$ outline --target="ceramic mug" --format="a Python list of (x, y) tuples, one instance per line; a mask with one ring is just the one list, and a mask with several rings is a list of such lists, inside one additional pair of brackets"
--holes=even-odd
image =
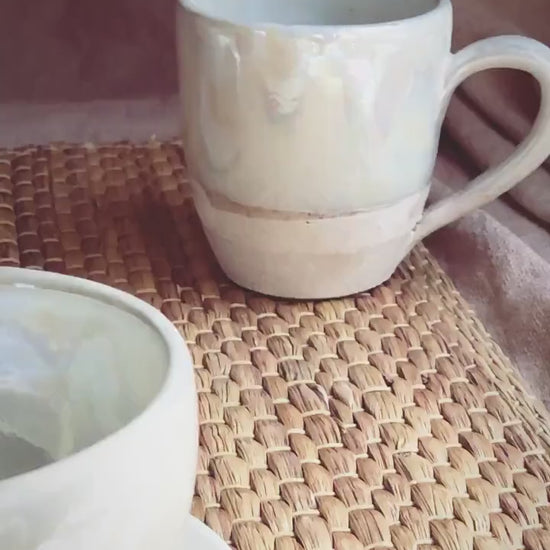
[[(414, 244), (435, 230), (503, 194), (540, 165), (550, 152), (550, 48), (525, 37), (505, 36), (478, 41), (456, 54), (451, 54), (452, 8), (449, 0), (187, 0), (180, 0), (178, 46), (184, 128), (183, 141), (196, 207), (213, 250), (226, 274), (239, 284), (264, 293), (293, 298), (323, 298), (345, 295), (370, 288), (385, 281)], [(542, 105), (533, 131), (509, 159), (475, 179), (464, 190), (425, 209), (442, 122), (452, 91), (471, 74), (490, 68), (509, 68), (527, 71), (536, 77), (542, 87)]]
[[(183, 340), (171, 323), (159, 312), (141, 300), (107, 286), (67, 276), (12, 268), (0, 268), (0, 337), (2, 352), (0, 359), (0, 476), (0, 547), (4, 550), (97, 550), (101, 548), (123, 550), (173, 550), (187, 548), (186, 541), (201, 540), (201, 526), (187, 519), (193, 494), (198, 446), (197, 406), (192, 361)], [(9, 439), (18, 436), (20, 460), (25, 460), (37, 446), (49, 451), (49, 464), (16, 465), (21, 471), (5, 476)], [(57, 433), (68, 427), (67, 435), (58, 438)]]

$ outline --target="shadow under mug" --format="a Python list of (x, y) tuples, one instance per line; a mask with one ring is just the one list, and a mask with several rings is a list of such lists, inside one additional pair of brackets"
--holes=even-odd
[[(46, 333), (53, 355), (58, 356), (58, 340), (71, 353), (74, 344), (69, 335), (80, 331), (87, 351), (97, 324), (102, 322), (131, 323), (132, 331), (102, 372), (102, 355), (89, 354), (81, 359), (98, 374), (87, 381), (92, 386), (101, 385), (96, 377), (109, 373), (119, 382), (111, 401), (96, 395), (90, 411), (100, 416), (110, 404), (126, 421), (97, 440), (91, 439), (47, 465), (0, 480), (0, 548), (7, 550), (97, 550), (101, 548), (123, 550), (175, 550), (185, 543), (185, 531), (193, 494), (198, 447), (197, 405), (192, 361), (181, 335), (161, 313), (138, 298), (104, 285), (73, 277), (18, 268), (0, 268), (0, 291), (4, 293), (3, 304), (15, 297), (18, 289), (27, 293), (16, 312), (3, 310), (1, 331), (20, 325), (19, 316), (31, 336), (38, 325), (40, 334)], [(128, 340), (147, 359), (138, 367), (127, 352)], [(81, 318), (88, 313), (85, 300), (96, 303), (93, 323)], [(54, 297), (48, 310), (43, 293), (56, 292), (58, 308)], [(85, 387), (73, 402), (77, 405), (91, 394)], [(113, 330), (103, 337), (112, 342), (120, 331)], [(49, 410), (53, 393), (46, 393), (43, 398)], [(44, 423), (44, 430), (50, 432), (53, 424), (49, 418)], [(55, 371), (61, 363), (54, 360), (47, 364)], [(47, 365), (38, 360), (47, 352), (40, 347), (37, 365)], [(85, 419), (73, 426), (95, 426)], [(106, 395), (110, 393), (109, 384), (102, 380)], [(60, 314), (60, 301), (65, 303), (66, 309)], [(82, 435), (77, 427), (73, 432), (77, 438)], [(4, 367), (7, 351), (2, 348)], [(150, 347), (155, 347), (159, 353), (151, 354)], [(42, 432), (35, 431), (35, 437), (42, 438)], [(22, 421), (19, 413), (13, 420)], [(78, 327), (70, 331), (70, 323)], [(149, 362), (149, 357), (161, 359)], [(75, 396), (69, 392), (68, 400)]]
[[(178, 19), (179, 71), (184, 123), (183, 141), (196, 207), (216, 257), (229, 277), (243, 286), (268, 294), (293, 298), (325, 298), (345, 295), (372, 288), (387, 279), (411, 248), (428, 234), (504, 193), (538, 167), (550, 153), (550, 48), (526, 37), (505, 36), (481, 40), (451, 55), (452, 11), (450, 0), (224, 0), (180, 0)], [(485, 172), (461, 191), (425, 209), (444, 114), (453, 91), (469, 75), (490, 68), (510, 68), (529, 72), (541, 83), (542, 103), (537, 121), (524, 143), (502, 164)]]

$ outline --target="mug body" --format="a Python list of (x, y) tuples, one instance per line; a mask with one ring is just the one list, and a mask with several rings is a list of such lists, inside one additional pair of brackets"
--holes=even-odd
[[(364, 289), (382, 282), (391, 273), (407, 249), (412, 229), (420, 217), (436, 156), (441, 123), (445, 70), (450, 58), (452, 15), (448, 0), (316, 0), (231, 0), (220, 4), (212, 0), (183, 0), (178, 15), (178, 38), (180, 81), (184, 120), (183, 141), (198, 211), (214, 250), (227, 274), (241, 284), (266, 293), (296, 297), (327, 297)], [(328, 278), (338, 277), (340, 286), (319, 281), (315, 293), (308, 280), (305, 293), (282, 272), (272, 275), (280, 284), (276, 286), (252, 264), (264, 262), (265, 271), (279, 270), (281, 256), (291, 274), (304, 265), (313, 273), (329, 270)], [(295, 248), (302, 248), (296, 265), (291, 257)], [(334, 229), (340, 232), (336, 239), (327, 237)], [(402, 219), (405, 210), (410, 218)]]
[[(192, 500), (198, 443), (197, 414), (192, 362), (181, 336), (166, 318), (141, 300), (106, 286), (62, 275), (0, 267), (0, 291), (28, 289), (30, 297), (25, 303), (25, 323), (29, 326), (52, 331), (69, 348), (72, 344), (63, 338), (66, 318), (54, 310), (47, 315), (49, 325), (44, 329), (44, 309), (38, 316), (33, 297), (39, 301), (44, 291), (61, 291), (64, 297), (75, 295), (75, 307), (85, 298), (133, 316), (135, 321), (143, 324), (144, 332), (133, 334), (135, 353), (149, 354), (152, 360), (140, 371), (135, 364), (115, 366), (113, 382), (100, 384), (97, 377), (109, 375), (102, 371), (101, 355), (95, 355), (93, 348), (87, 349), (90, 368), (98, 374), (86, 382), (81, 394), (85, 399), (93, 394), (94, 384), (101, 385), (99, 402), (84, 411), (73, 411), (73, 416), (95, 410), (99, 419), (112, 405), (121, 416), (132, 414), (128, 421), (119, 427), (114, 414), (111, 425), (117, 428), (99, 440), (87, 439), (94, 424), (81, 414), (74, 434), (75, 439), (86, 433), (81, 445), (47, 465), (0, 481), (0, 547), (12, 550), (96, 550), (100, 548), (116, 548), (122, 550), (174, 550), (181, 544), (183, 528)], [(117, 380), (118, 384), (109, 402), (109, 395)], [(129, 406), (124, 412), (119, 406), (125, 403)], [(102, 420), (109, 426), (109, 419), (106, 415)]]

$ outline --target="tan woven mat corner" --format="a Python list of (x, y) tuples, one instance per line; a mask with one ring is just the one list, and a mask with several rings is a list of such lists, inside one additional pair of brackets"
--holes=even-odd
[(0, 264), (53, 270), (94, 279), (130, 291), (159, 307), (175, 323), (193, 353), (200, 408), (200, 458), (193, 512), (239, 550), (354, 550), (358, 549), (437, 550), (550, 549), (550, 491), (549, 426), (545, 410), (525, 392), (518, 374), (423, 246), (416, 249), (384, 287), (346, 299), (318, 302), (285, 302), (256, 295), (232, 285), (223, 277), (209, 250), (187, 192), (181, 149), (175, 144), (152, 143), (144, 146), (53, 146), (0, 152)]

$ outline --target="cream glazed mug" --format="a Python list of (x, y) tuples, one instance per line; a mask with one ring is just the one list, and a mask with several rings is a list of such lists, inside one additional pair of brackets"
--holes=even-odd
[[(180, 0), (178, 19), (178, 50), (184, 127), (183, 141), (196, 207), (211, 246), (226, 274), (240, 285), (266, 294), (294, 298), (323, 298), (341, 296), (368, 289), (385, 281), (414, 244), (435, 230), (503, 194), (540, 165), (550, 152), (550, 48), (527, 37), (505, 36), (481, 40), (451, 55), (452, 7), (449, 0), (187, 0)], [(453, 91), (468, 75), (490, 68), (510, 68), (529, 72), (540, 82), (543, 103), (530, 135), (505, 162), (474, 179), (464, 190), (425, 209), (444, 114)]]

